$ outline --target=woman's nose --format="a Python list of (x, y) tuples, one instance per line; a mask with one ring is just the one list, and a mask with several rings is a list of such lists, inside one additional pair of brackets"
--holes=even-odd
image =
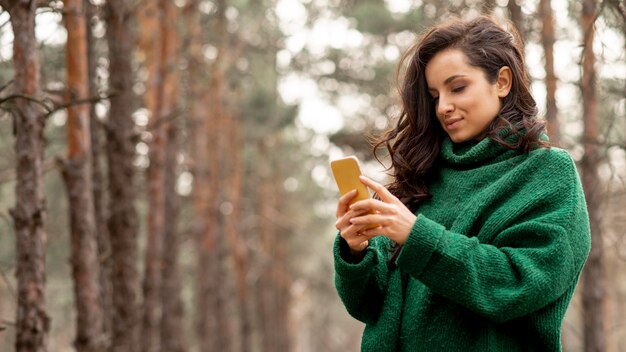
[(438, 115), (443, 116), (447, 115), (448, 114), (454, 110), (454, 107), (452, 103), (448, 100), (440, 96), (438, 100), (437, 107), (437, 111)]

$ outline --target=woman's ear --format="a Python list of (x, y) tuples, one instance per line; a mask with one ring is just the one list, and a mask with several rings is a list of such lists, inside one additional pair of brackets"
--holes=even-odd
[(498, 77), (496, 82), (496, 86), (497, 94), (500, 98), (506, 97), (509, 93), (511, 89), (512, 83), (512, 73), (510, 67), (504, 66), (498, 71)]

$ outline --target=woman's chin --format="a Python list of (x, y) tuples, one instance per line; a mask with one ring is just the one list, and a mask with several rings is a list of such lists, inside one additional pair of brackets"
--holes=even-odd
[(457, 133), (448, 133), (449, 136), (453, 143), (462, 143), (470, 139), (461, 134)]

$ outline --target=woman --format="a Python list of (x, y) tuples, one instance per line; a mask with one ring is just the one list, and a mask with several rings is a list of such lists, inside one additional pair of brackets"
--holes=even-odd
[[(522, 50), (518, 38), (486, 16), (467, 21), (456, 20), (433, 27), (405, 54), (401, 94), (403, 109), (397, 124), (384, 135), (374, 149), (385, 147), (392, 161), (393, 181), (387, 188), (364, 177), (360, 180), (377, 193), (376, 199), (360, 201), (348, 206), (356, 192), (348, 193), (338, 200), (336, 228), (340, 231), (334, 246), (336, 288), (349, 313), (366, 324), (362, 339), (362, 351), (561, 351), (560, 327), (590, 248), (590, 231), (585, 200), (574, 162), (566, 151), (550, 146), (544, 133), (544, 124), (537, 119), (536, 104), (531, 95)], [(377, 228), (365, 230), (371, 224), (380, 224)]]

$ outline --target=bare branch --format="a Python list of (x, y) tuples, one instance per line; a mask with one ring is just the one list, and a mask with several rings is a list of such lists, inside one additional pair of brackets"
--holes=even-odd
[(59, 103), (52, 103), (53, 106), (51, 107), (46, 104), (45, 100), (41, 100), (34, 97), (28, 95), (18, 94), (13, 94), (6, 97), (0, 99), (0, 110), (7, 110), (2, 105), (7, 102), (15, 99), (22, 98), (28, 100), (37, 104), (41, 106), (45, 109), (46, 113), (44, 117), (48, 117), (58, 111), (76, 105), (88, 103), (91, 104), (104, 100), (107, 100), (114, 96), (117, 93), (113, 93), (106, 95), (99, 95), (90, 97), (83, 99), (72, 100)]
[(51, 110), (47, 112), (46, 117), (48, 117), (54, 113), (58, 111), (72, 106), (77, 105), (88, 103), (92, 104), (99, 102), (103, 100), (107, 100), (116, 95), (113, 93), (106, 95), (98, 96), (100, 95), (90, 97), (83, 99), (72, 100), (60, 103), (55, 105)]
[(4, 269), (0, 267), (0, 275), (2, 276), (3, 280), (4, 281), (7, 288), (7, 289), (12, 297), (16, 300), (17, 300), (17, 295), (16, 295), (14, 287), (11, 284)]
[[(7, 182), (16, 181), (17, 177), (15, 169), (8, 169), (6, 170), (0, 171), (0, 185)], [(47, 159), (43, 161), (42, 169), (42, 173), (44, 174), (50, 171), (55, 169), (57, 167), (55, 163), (54, 159)]]
[(13, 100), (21, 98), (35, 103), (42, 106), (48, 113), (51, 109), (51, 108), (47, 106), (44, 102), (32, 96), (21, 94), (13, 94), (8, 96), (1, 99), (0, 100), (0, 108), (2, 108), (2, 105), (7, 102)]
[(12, 79), (10, 80), (5, 84), (1, 87), (0, 88), (0, 92), (2, 91), (12, 84), (14, 82)]

